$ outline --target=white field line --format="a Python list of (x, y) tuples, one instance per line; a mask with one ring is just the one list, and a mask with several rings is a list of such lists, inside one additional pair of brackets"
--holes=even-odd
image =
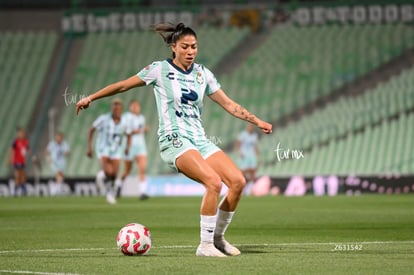
[(80, 274), (68, 273), (63, 273), (45, 272), (37, 272), (33, 271), (17, 270), (0, 270), (0, 273), (18, 274), (28, 274), (45, 275), (78, 275)]
[[(236, 246), (245, 247), (267, 247), (290, 246), (313, 246), (328, 245), (349, 244), (372, 245), (395, 244), (414, 244), (414, 240), (407, 240), (403, 241), (365, 241), (367, 242), (352, 241), (323, 242), (294, 243), (269, 243), (253, 244), (235, 244)], [(54, 252), (58, 252), (95, 251), (101, 251), (116, 250), (115, 246), (114, 248), (68, 248), (46, 249), (17, 250), (0, 250), (0, 254), (21, 253), (33, 253)], [(163, 246), (154, 246), (155, 249), (177, 249), (196, 248), (196, 245), (167, 245)]]

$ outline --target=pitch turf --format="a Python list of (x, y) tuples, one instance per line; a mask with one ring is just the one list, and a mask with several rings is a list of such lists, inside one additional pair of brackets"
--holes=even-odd
[[(414, 274), (414, 195), (368, 195), (356, 197), (315, 197), (287, 198), (283, 197), (243, 198), (226, 238), (239, 246), (242, 256), (221, 259), (213, 258), (199, 258), (194, 255), (199, 238), (199, 198), (153, 198), (147, 201), (139, 201), (135, 199), (121, 199), (116, 206), (107, 205), (102, 198), (0, 198), (0, 274), (27, 271), (31, 274), (75, 273), (82, 274), (312, 274)], [(116, 236), (119, 229), (129, 222), (143, 223), (150, 228), (153, 240), (153, 247), (148, 256), (138, 257), (123, 256), (116, 248)]]

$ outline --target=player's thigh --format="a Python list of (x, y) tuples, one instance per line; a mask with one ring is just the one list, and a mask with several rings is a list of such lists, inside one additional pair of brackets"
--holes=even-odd
[(113, 174), (113, 170), (112, 163), (111, 159), (107, 156), (102, 156), (100, 159), (101, 164), (102, 168), (107, 176), (109, 176)]
[(113, 174), (116, 175), (118, 174), (119, 168), (121, 163), (121, 159), (119, 158), (120, 159), (116, 158), (113, 158), (115, 159), (110, 159), (110, 162), (113, 170)]
[(233, 161), (222, 151), (218, 151), (207, 158), (206, 161), (209, 165), (220, 177), (225, 184), (230, 188), (243, 188), (245, 185), (245, 178), (242, 173)]
[(128, 174), (131, 170), (133, 161), (131, 160), (124, 160), (125, 173), (126, 173)]
[(219, 192), (221, 188), (221, 181), (219, 175), (210, 166), (206, 160), (204, 160), (200, 153), (196, 150), (192, 149), (187, 151), (181, 155), (176, 159), (176, 166), (179, 171), (188, 177), (194, 180), (203, 184), (208, 188), (213, 188)]

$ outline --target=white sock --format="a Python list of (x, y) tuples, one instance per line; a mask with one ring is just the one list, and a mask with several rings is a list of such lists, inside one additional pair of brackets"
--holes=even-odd
[(109, 180), (105, 183), (107, 194), (115, 195), (114, 194), (114, 182), (113, 180)]
[(141, 195), (145, 194), (146, 193), (147, 181), (145, 180), (143, 181), (139, 181), (138, 186), (138, 194)]
[(224, 236), (224, 234), (232, 220), (232, 218), (235, 212), (230, 212), (219, 209), (218, 211), (216, 223), (216, 227), (214, 235), (215, 238), (219, 237), (219, 238)]
[(122, 180), (119, 178), (118, 177), (115, 181), (115, 187), (122, 187)]
[(200, 233), (201, 243), (213, 243), (214, 234), (216, 225), (216, 215), (212, 216), (200, 215)]
[(98, 172), (96, 176), (97, 180), (101, 180), (104, 181), (106, 177), (105, 172), (102, 170), (98, 171)]

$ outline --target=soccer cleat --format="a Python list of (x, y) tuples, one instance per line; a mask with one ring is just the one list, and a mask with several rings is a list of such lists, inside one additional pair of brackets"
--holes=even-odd
[(231, 256), (237, 256), (241, 254), (240, 250), (232, 245), (228, 242), (222, 237), (221, 236), (219, 237), (215, 237), (214, 240), (214, 244), (217, 249), (226, 255)]
[(212, 244), (207, 243), (203, 243), (199, 245), (196, 251), (196, 256), (211, 257), (227, 257), (226, 255), (221, 252)]
[(109, 204), (113, 205), (116, 204), (116, 200), (114, 196), (110, 191), (109, 194), (108, 192), (106, 196), (106, 200)]
[(149, 196), (148, 195), (144, 193), (145, 194), (140, 195), (139, 198), (141, 200), (145, 200), (149, 199)]

